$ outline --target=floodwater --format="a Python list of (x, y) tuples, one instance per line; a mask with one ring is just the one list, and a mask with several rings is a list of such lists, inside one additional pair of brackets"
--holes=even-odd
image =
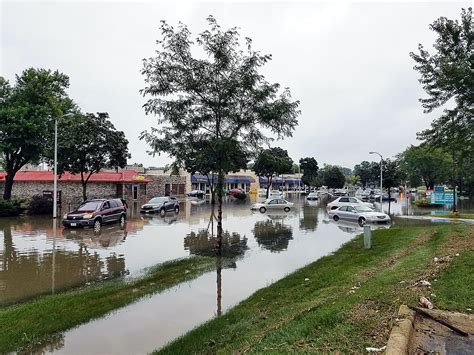
[[(250, 202), (228, 201), (224, 204), (223, 225), (225, 233), (224, 244), (224, 256), (233, 260), (224, 267), (217, 266), (216, 270), (120, 309), (103, 318), (95, 320), (59, 335), (39, 351), (73, 354), (91, 354), (104, 353), (125, 354), (146, 353), (157, 349), (200, 324), (225, 311), (259, 289), (268, 285), (297, 269), (334, 251), (363, 230), (356, 224), (330, 221), (322, 203), (305, 201), (303, 197), (294, 197), (295, 209), (288, 213), (282, 212), (262, 213), (250, 211)], [(170, 214), (163, 218), (156, 216), (141, 216), (137, 214), (138, 206), (131, 206), (127, 227), (123, 230), (116, 226), (106, 227), (98, 236), (89, 230), (64, 230), (61, 226), (54, 230), (51, 219), (25, 217), (13, 219), (0, 219), (0, 304), (19, 302), (43, 294), (57, 293), (69, 288), (113, 278), (137, 276), (148, 267), (170, 260), (191, 255), (214, 255), (215, 226), (210, 205), (202, 201), (188, 201), (181, 203), (181, 211), (178, 215)], [(410, 206), (405, 212), (403, 202), (391, 203), (391, 212), (396, 214), (417, 213)], [(384, 210), (389, 206), (384, 202)]]

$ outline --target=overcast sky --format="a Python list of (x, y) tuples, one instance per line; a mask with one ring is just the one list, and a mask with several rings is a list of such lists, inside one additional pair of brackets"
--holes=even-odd
[(468, 7), (472, 1), (426, 2), (262, 2), (111, 2), (107, 1), (61, 2), (17, 2), (1, 0), (1, 74), (13, 83), (15, 74), (29, 67), (56, 69), (70, 76), (69, 94), (85, 112), (109, 112), (112, 121), (117, 128), (124, 131), (130, 143), (131, 162), (142, 163), (146, 166), (162, 166), (171, 160), (165, 156), (148, 156), (146, 143), (138, 139), (139, 133), (155, 124), (154, 116), (145, 116), (142, 106), (145, 100), (138, 92), (145, 84), (140, 72), (143, 58), (153, 56), (159, 36), (159, 21), (163, 19), (174, 25), (180, 21), (188, 25), (194, 35), (206, 29), (206, 17), (211, 13), (224, 28), (239, 26), (241, 35), (253, 38), (254, 49), (274, 55), (264, 70), (267, 80), (290, 88), (294, 98), (301, 101), (299, 123), (293, 136), (273, 144), (287, 149), (294, 160), (309, 156), (314, 156), (321, 166), (326, 163), (351, 167), (363, 160), (376, 160), (367, 152), (375, 150), (386, 156), (392, 156), (402, 151), (410, 144), (418, 144), (415, 133), (427, 127), (435, 115), (424, 115), (418, 99), (424, 95), (418, 81), (419, 74), (413, 70), (413, 62), (409, 55), (421, 43), (431, 50), (435, 37), (428, 25), (441, 16), (459, 19), (462, 7)]

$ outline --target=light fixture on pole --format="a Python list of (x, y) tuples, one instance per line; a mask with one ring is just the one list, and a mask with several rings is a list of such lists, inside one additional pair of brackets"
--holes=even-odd
[(382, 180), (383, 182), (382, 175), (382, 170), (383, 158), (381, 154), (377, 152), (369, 152), (369, 154), (376, 154), (380, 156), (380, 211), (383, 212), (382, 205), (383, 192), (382, 185)]
[[(55, 121), (54, 140), (54, 170), (53, 191), (53, 219), (57, 219), (57, 150), (58, 126), (57, 117), (55, 117)], [(62, 118), (66, 117), (70, 117), (74, 115), (71, 113), (69, 113), (64, 115), (63, 114)]]

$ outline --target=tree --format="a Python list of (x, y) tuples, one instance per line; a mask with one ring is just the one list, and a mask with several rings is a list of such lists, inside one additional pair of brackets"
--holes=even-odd
[(408, 179), (413, 187), (413, 183), (422, 180), (427, 189), (433, 189), (435, 184), (443, 183), (449, 180), (452, 169), (452, 159), (450, 155), (439, 148), (437, 148), (425, 143), (418, 146), (410, 146), (400, 156), (402, 167), (406, 174)]
[(36, 163), (41, 160), (48, 144), (54, 137), (54, 119), (61, 116), (75, 106), (68, 97), (66, 91), (69, 85), (69, 77), (57, 71), (30, 68), (23, 71), (21, 76), (16, 75), (15, 85), (11, 86), (6, 79), (0, 76), (0, 154), (3, 154), (4, 159), (3, 163), (6, 174), (3, 199), (10, 200), (15, 175), (26, 163)]
[(269, 190), (271, 186), (273, 177), (282, 174), (291, 173), (293, 164), (293, 160), (289, 157), (287, 151), (279, 147), (273, 147), (260, 152), (255, 161), (253, 169), (257, 176), (267, 177), (267, 190), (266, 195), (268, 199), (269, 194)]
[[(141, 137), (151, 145), (153, 152), (164, 152), (174, 158), (177, 164), (189, 170), (187, 163), (200, 147), (204, 146), (210, 150), (209, 162), (217, 176), (218, 223), (217, 227), (218, 251), (222, 242), (222, 205), (224, 177), (226, 173), (239, 169), (241, 160), (232, 155), (246, 156), (270, 140), (263, 132), (271, 132), (279, 138), (291, 135), (297, 123), (299, 101), (291, 101), (290, 91), (286, 89), (278, 96), (280, 84), (269, 84), (259, 72), (260, 68), (271, 59), (271, 55), (263, 55), (252, 49), (252, 40), (246, 37), (244, 49), (241, 48), (239, 33), (235, 27), (224, 31), (211, 15), (208, 19), (209, 29), (199, 34), (194, 43), (186, 25), (180, 24), (176, 30), (164, 21), (161, 22), (162, 40), (157, 42), (159, 47), (155, 57), (145, 59), (142, 73), (145, 77), (146, 87), (140, 91), (145, 96), (153, 96), (144, 105), (145, 113), (159, 115), (158, 123), (159, 127), (147, 132), (142, 132)], [(194, 45), (198, 46), (204, 55), (193, 57)]]
[[(420, 99), (425, 113), (429, 113), (438, 108), (443, 107), (449, 102), (454, 104), (454, 108), (445, 108), (440, 116), (432, 122), (431, 128), (419, 133), (419, 138), (435, 146), (447, 148), (453, 160), (451, 177), (456, 190), (456, 181), (459, 177), (459, 169), (474, 153), (474, 123), (472, 119), (474, 112), (474, 96), (472, 92), (474, 85), (474, 71), (472, 67), (473, 54), (472, 49), (474, 35), (472, 25), (472, 8), (461, 10), (461, 22), (441, 17), (430, 25), (430, 29), (438, 35), (434, 45), (435, 53), (431, 55), (420, 43), (418, 47), (419, 53), (409, 53), (416, 63), (415, 68), (421, 75), (420, 82), (428, 97)], [(456, 210), (456, 203), (453, 203), (453, 210)]]
[(374, 162), (362, 161), (361, 164), (355, 165), (353, 170), (354, 176), (359, 177), (359, 180), (365, 189), (368, 183), (375, 183), (379, 177), (380, 165)]
[(113, 124), (110, 122), (108, 113), (86, 114), (76, 113), (72, 119), (58, 121), (58, 173), (62, 174), (66, 171), (76, 174), (80, 174), (84, 201), (87, 200), (87, 184), (92, 175), (99, 172), (105, 168), (124, 168), (130, 155), (128, 149), (128, 141), (125, 137), (124, 132), (116, 130)]
[(345, 177), (343, 173), (341, 171), (339, 167), (335, 166), (328, 165), (323, 168), (322, 173), (322, 184), (328, 187), (333, 188), (342, 188), (344, 185), (345, 181)]
[(299, 162), (301, 170), (303, 171), (302, 180), (305, 185), (311, 186), (315, 186), (317, 183), (318, 170), (319, 170), (318, 164), (315, 158), (311, 157), (307, 157), (305, 158), (301, 158)]

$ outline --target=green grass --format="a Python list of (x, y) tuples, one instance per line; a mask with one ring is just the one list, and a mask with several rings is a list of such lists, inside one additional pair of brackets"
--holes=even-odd
[[(474, 227), (465, 225), (443, 225), (439, 226), (414, 226), (374, 231), (373, 236), (373, 249), (364, 251), (361, 235), (345, 245), (333, 255), (327, 256), (299, 270), (270, 286), (260, 290), (224, 314), (200, 326), (162, 349), (161, 353), (239, 353), (243, 352), (264, 353), (313, 352), (365, 352), (365, 347), (385, 345), (400, 304), (415, 304), (420, 296), (429, 296), (431, 292), (437, 294), (433, 301), (447, 309), (460, 310), (472, 305), (474, 297), (472, 269), (473, 263)], [(460, 253), (434, 283), (433, 273), (439, 272), (433, 260), (434, 256), (443, 256)], [(420, 278), (428, 278), (433, 285), (433, 290), (412, 286)]]
[(44, 296), (34, 300), (0, 309), (0, 353), (10, 352), (45, 341), (58, 333), (104, 315), (148, 295), (161, 291), (182, 282), (196, 277), (215, 266), (215, 259), (204, 257), (193, 257), (168, 262), (149, 269), (144, 277), (130, 281), (119, 280), (106, 282), (54, 295)]

